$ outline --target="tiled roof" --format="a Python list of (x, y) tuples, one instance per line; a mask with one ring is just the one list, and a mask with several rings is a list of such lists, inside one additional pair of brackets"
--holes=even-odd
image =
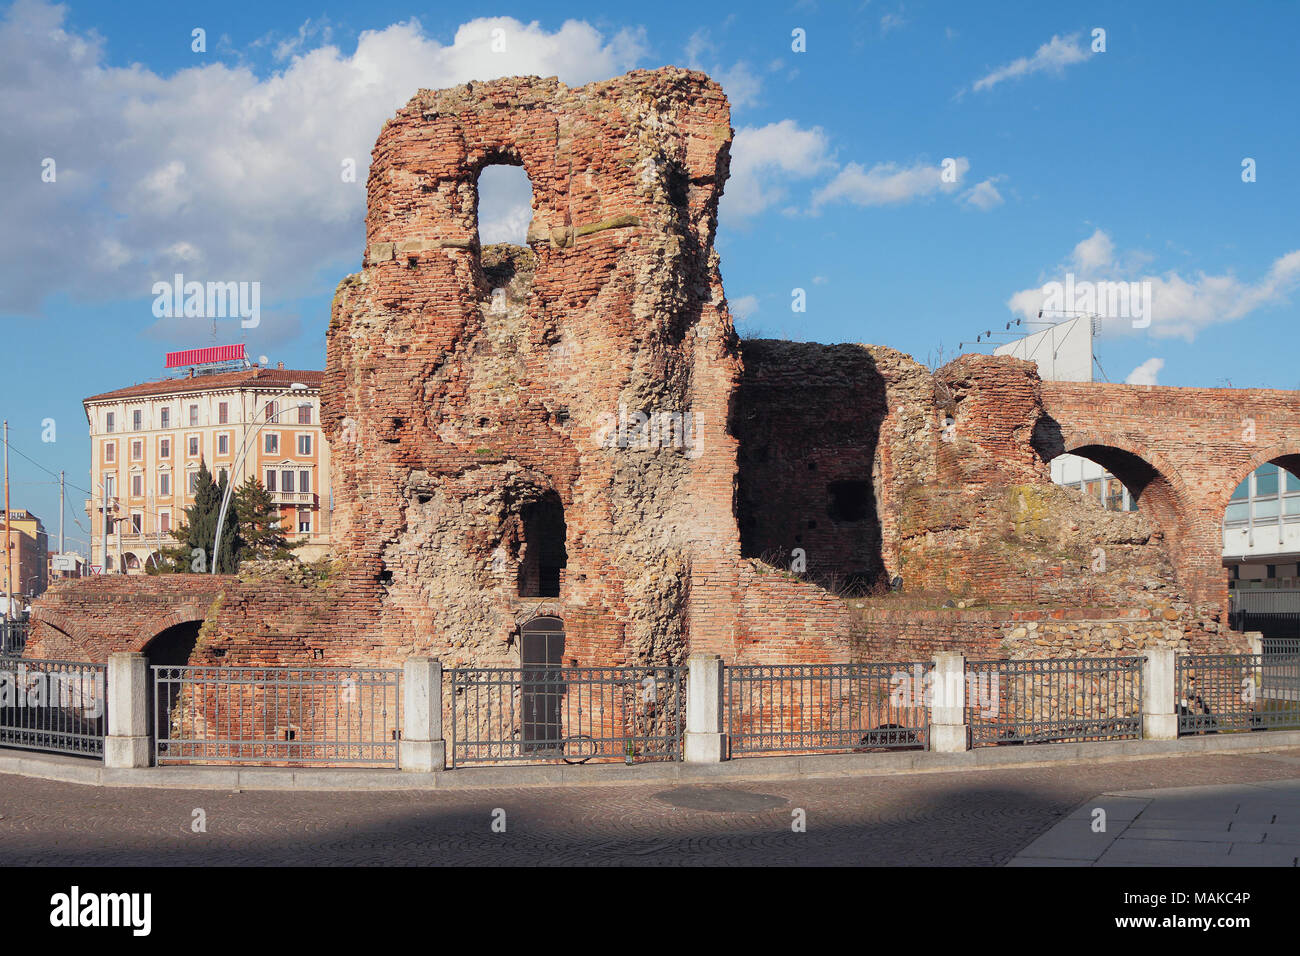
[(253, 368), (243, 370), (190, 377), (167, 378), (134, 385), (91, 396), (83, 400), (84, 403), (213, 390), (255, 386), (260, 389), (286, 389), (294, 383), (302, 383), (310, 389), (320, 389), (325, 372), (318, 370), (302, 370)]

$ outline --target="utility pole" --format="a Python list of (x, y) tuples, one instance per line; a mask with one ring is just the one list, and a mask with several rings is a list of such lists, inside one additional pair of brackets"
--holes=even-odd
[(12, 571), (9, 510), (10, 506), (9, 494), (8, 435), (8, 423), (6, 419), (3, 424), (4, 456), (4, 512), (5, 530), (4, 539), (6, 584), (4, 617), (6, 621), (10, 618), (12, 610)]
[[(60, 474), (60, 518), (59, 541), (59, 554), (62, 562), (64, 555), (65, 543), (64, 532), (64, 522), (65, 504), (64, 497), (65, 493), (64, 480), (64, 473), (61, 469)], [(64, 572), (60, 572), (60, 577), (65, 576)]]
[(107, 574), (108, 540), (108, 506), (107, 485), (102, 479), (100, 483), (102, 504), (101, 523), (102, 548), (101, 555), (101, 574)]

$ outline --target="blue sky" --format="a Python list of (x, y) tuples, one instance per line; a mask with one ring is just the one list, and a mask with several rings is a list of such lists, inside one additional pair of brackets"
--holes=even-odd
[[(730, 94), (737, 134), (718, 238), (725, 289), (741, 330), (810, 341), (883, 343), (924, 359), (1035, 311), (1042, 284), (1054, 280), (1149, 282), (1155, 298), (1150, 326), (1107, 320), (1096, 353), (1109, 379), (1178, 385), (1300, 387), (1292, 350), (1300, 284), (1300, 138), (1294, 46), (1300, 8), (1290, 3), (1219, 4), (843, 3), (698, 4), (503, 3), (486, 6), (316, 3), (20, 2), (0, 8), (0, 326), (8, 347), (0, 397), (14, 447), (85, 488), (89, 462), (82, 397), (160, 375), (165, 350), (211, 344), (211, 322), (154, 317), (152, 283), (180, 271), (194, 278), (261, 281), (262, 325), (244, 332), (234, 320), (218, 321), (217, 341), (246, 341), (251, 354), (298, 367), (322, 367), (330, 296), (337, 281), (360, 264), (366, 162), (380, 124), (418, 89), (518, 73), (556, 75), (571, 85), (668, 64), (706, 69)], [(484, 238), (520, 231), (526, 222), (527, 184), (507, 177), (483, 200)], [(32, 509), (57, 531), (57, 490), (46, 473), (14, 454), (12, 505)], [(342, 182), (339, 164), (351, 157), (359, 165), (355, 183)], [(85, 525), (80, 492), (69, 491), (69, 512)], [(807, 313), (790, 312), (793, 289), (806, 290)], [(43, 421), (55, 419), (56, 441), (42, 442)], [(490, 50), (493, 28), (507, 39), (505, 53)], [(792, 51), (793, 30), (806, 32), (806, 52)], [(206, 50), (193, 51), (193, 29), (204, 29)], [(1244, 159), (1254, 159), (1255, 182), (1243, 182)], [(1094, 29), (1105, 30), (1105, 51), (1094, 51)], [(44, 160), (54, 160), (55, 181), (43, 181)], [(945, 159), (958, 180), (942, 181)], [(69, 537), (85, 538), (69, 516)]]

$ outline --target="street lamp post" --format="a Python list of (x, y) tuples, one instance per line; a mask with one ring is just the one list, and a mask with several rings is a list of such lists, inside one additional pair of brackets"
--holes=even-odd
[[(270, 421), (279, 417), (283, 410), (277, 410), (275, 415), (259, 424), (251, 434), (246, 433), (236, 460), (232, 468), (218, 516), (210, 565), (210, 574), (217, 573), (219, 546), (224, 521), (233, 492), (235, 477), (239, 473), (251, 439), (255, 438)], [(292, 392), (297, 393), (308, 390), (304, 383), (292, 383), (289, 388), (268, 399), (267, 405)]]

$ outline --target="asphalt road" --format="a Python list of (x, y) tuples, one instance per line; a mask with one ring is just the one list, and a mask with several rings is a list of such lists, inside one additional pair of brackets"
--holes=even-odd
[[(1300, 779), (1300, 749), (1261, 754), (1186, 755), (1044, 767), (681, 786), (634, 785), (451, 791), (343, 792), (208, 791), (94, 787), (0, 775), (0, 866), (79, 865), (459, 865), (634, 865), (638, 866), (927, 865), (989, 866), (1005, 864), (1090, 798), (1106, 792)], [(194, 821), (202, 817), (207, 832), (194, 832)]]

